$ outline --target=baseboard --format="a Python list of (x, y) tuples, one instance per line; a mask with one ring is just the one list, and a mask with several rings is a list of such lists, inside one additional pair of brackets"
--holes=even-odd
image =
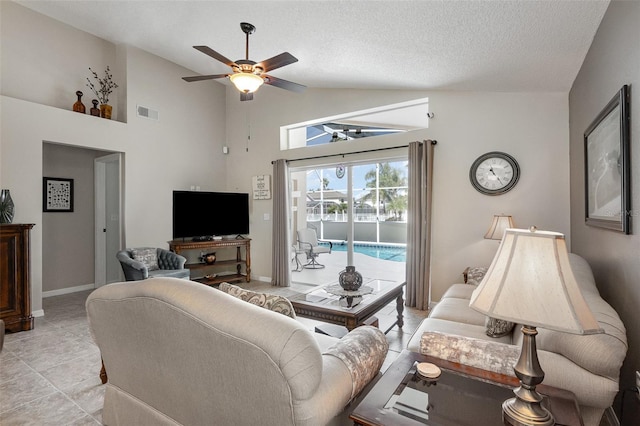
[(44, 310), (40, 309), (40, 310), (33, 311), (32, 314), (33, 317), (42, 317), (46, 314), (44, 314)]
[(73, 293), (82, 291), (91, 290), (95, 289), (95, 284), (89, 284), (61, 289), (54, 290), (48, 291), (42, 293), (42, 297), (45, 298), (56, 296)]

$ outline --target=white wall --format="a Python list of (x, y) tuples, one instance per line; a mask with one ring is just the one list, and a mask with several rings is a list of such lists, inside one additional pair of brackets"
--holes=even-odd
[[(637, 41), (640, 37), (640, 2), (611, 2), (581, 69), (570, 92), (571, 165), (571, 222), (574, 251), (587, 259), (592, 267), (600, 293), (617, 311), (626, 327), (629, 349), (621, 373), (621, 390), (635, 386), (635, 371), (640, 370), (640, 322), (637, 317), (640, 307), (640, 266), (638, 259), (640, 244), (640, 225), (638, 213), (640, 206), (640, 150), (637, 145), (640, 134), (640, 120), (637, 112), (640, 107), (640, 51), (637, 46)], [(591, 122), (624, 84), (631, 85), (631, 118), (630, 122), (631, 146), (631, 222), (632, 234), (628, 235), (585, 225), (584, 143), (583, 138), (584, 132)], [(633, 410), (626, 410), (628, 425), (632, 424)]]
[[(0, 68), (2, 79), (2, 95), (41, 104), (70, 110), (77, 99), (75, 92), (79, 89), (84, 95), (82, 99), (88, 115), (92, 100), (95, 96), (86, 85), (88, 76), (94, 82), (89, 66), (101, 76), (108, 64), (113, 72), (116, 61), (116, 47), (111, 43), (35, 12), (13, 2), (3, 1), (0, 4), (0, 22), (2, 34), (0, 42), (2, 57)], [(116, 89), (109, 102), (113, 107), (114, 119), (117, 112), (118, 95), (125, 92)], [(124, 76), (120, 73), (114, 73), (114, 81), (119, 84), (124, 83)]]
[[(230, 147), (227, 168), (228, 189), (250, 192), (252, 175), (272, 174), (271, 161), (280, 158), (294, 159), (303, 157), (386, 146), (403, 145), (413, 140), (436, 139), (434, 184), (432, 298), (436, 302), (451, 283), (460, 281), (462, 270), (469, 265), (488, 265), (497, 249), (497, 242), (482, 239), (495, 213), (513, 214), (517, 226), (527, 227), (535, 225), (542, 229), (564, 232), (569, 240), (569, 182), (568, 103), (566, 93), (485, 93), (346, 90), (310, 90), (300, 95), (265, 86), (257, 92), (253, 102), (239, 102), (235, 89), (227, 88), (227, 142)], [(427, 129), (399, 135), (284, 151), (279, 150), (279, 127), (322, 117), (420, 98), (429, 97), (430, 111), (435, 114)], [(521, 166), (521, 178), (517, 186), (507, 194), (495, 197), (481, 195), (470, 184), (468, 176), (470, 164), (481, 154), (492, 150), (504, 151), (514, 156)], [(272, 200), (251, 200), (252, 273), (265, 279), (271, 276), (271, 220), (263, 221), (263, 214), (272, 212)], [(248, 132), (252, 138), (247, 146)]]
[[(9, 86), (2, 73), (0, 105), (1, 148), (0, 186), (11, 190), (16, 207), (15, 223), (36, 223), (32, 232), (32, 306), (35, 313), (41, 310), (43, 249), (42, 244), (42, 211), (43, 141), (124, 153), (125, 196), (124, 221), (127, 246), (166, 246), (171, 237), (171, 191), (197, 185), (204, 189), (224, 189), (226, 173), (224, 159), (221, 153), (225, 132), (225, 87), (215, 83), (198, 85), (185, 83), (180, 77), (194, 72), (144, 52), (120, 45), (115, 55), (118, 61), (112, 68), (123, 70), (120, 74), (128, 91), (120, 96), (127, 99), (126, 109), (130, 114), (124, 123), (71, 112), (73, 100), (61, 108), (51, 105), (51, 95), (40, 98), (25, 94), (24, 99), (38, 99), (34, 102), (15, 98), (4, 92)], [(86, 51), (103, 49), (103, 43), (95, 42), (89, 50), (84, 42), (95, 38), (53, 20), (43, 19), (39, 14), (15, 12), (25, 10), (14, 4), (1, 2), (2, 23), (17, 21), (15, 25), (2, 25), (2, 70), (9, 66), (30, 71), (19, 82), (24, 91), (38, 91), (27, 83), (48, 73), (85, 76), (85, 66), (94, 54)], [(32, 75), (31, 51), (36, 58), (41, 51), (44, 58), (52, 46), (78, 61), (55, 63), (55, 71), (44, 61), (38, 63), (36, 76)], [(159, 110), (161, 119), (157, 122), (134, 116), (136, 103)], [(59, 93), (74, 93), (78, 85), (63, 77), (50, 83), (60, 86)], [(111, 47), (101, 53), (111, 58)], [(21, 54), (30, 51), (26, 58)]]

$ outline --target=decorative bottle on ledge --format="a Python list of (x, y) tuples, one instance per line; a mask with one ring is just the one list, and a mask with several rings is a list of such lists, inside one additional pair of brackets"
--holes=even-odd
[(361, 274), (355, 270), (355, 266), (346, 266), (346, 269), (340, 272), (339, 277), (339, 283), (342, 288), (347, 291), (354, 291), (358, 290), (361, 286), (363, 281)]
[(5, 224), (11, 224), (13, 220), (14, 214), (14, 204), (10, 194), (10, 190), (6, 189), (2, 189), (0, 192), (0, 223)]
[(76, 91), (77, 99), (73, 106), (73, 111), (85, 114), (86, 110), (85, 106), (82, 102), (81, 99), (83, 95), (84, 94), (80, 91)]
[(96, 99), (94, 99), (91, 101), (94, 107), (90, 108), (90, 115), (100, 117), (101, 113), (99, 107), (98, 109), (98, 105), (99, 101)]

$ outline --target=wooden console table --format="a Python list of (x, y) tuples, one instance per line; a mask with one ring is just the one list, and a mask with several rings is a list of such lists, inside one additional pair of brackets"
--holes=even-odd
[[(199, 263), (188, 263), (184, 266), (190, 270), (193, 278), (195, 271), (200, 271), (203, 276), (191, 279), (208, 285), (214, 285), (223, 282), (233, 282), (244, 281), (249, 282), (251, 278), (250, 238), (244, 238), (242, 239), (229, 239), (202, 241), (192, 241), (174, 240), (169, 242), (170, 250), (178, 254), (186, 250), (198, 250), (202, 252), (216, 251), (226, 248), (236, 248), (235, 258), (224, 258), (218, 252), (215, 263), (210, 265), (203, 262)], [(211, 278), (205, 277), (212, 271), (219, 270), (220, 268), (230, 266), (235, 268), (236, 273), (216, 276)], [(244, 257), (242, 252), (244, 249)]]

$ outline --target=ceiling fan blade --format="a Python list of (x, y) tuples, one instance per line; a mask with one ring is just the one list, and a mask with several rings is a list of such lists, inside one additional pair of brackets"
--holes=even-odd
[(215, 51), (207, 46), (193, 46), (194, 48), (207, 55), (231, 67), (236, 66), (237, 66), (234, 61), (232, 61), (219, 53)]
[(268, 72), (281, 67), (294, 63), (298, 61), (294, 56), (287, 52), (285, 52), (280, 54), (256, 64), (256, 66), (263, 68), (264, 72)]
[(286, 80), (263, 74), (262, 75), (265, 81), (265, 84), (267, 84), (284, 89), (292, 91), (299, 93), (304, 92), (306, 86)]
[(182, 79), (188, 82), (216, 79), (228, 77), (228, 74), (217, 74), (215, 75), (205, 75), (201, 76), (183, 77)]
[(253, 100), (253, 93), (242, 93), (241, 91), (240, 96), (240, 100), (243, 101), (249, 101)]

